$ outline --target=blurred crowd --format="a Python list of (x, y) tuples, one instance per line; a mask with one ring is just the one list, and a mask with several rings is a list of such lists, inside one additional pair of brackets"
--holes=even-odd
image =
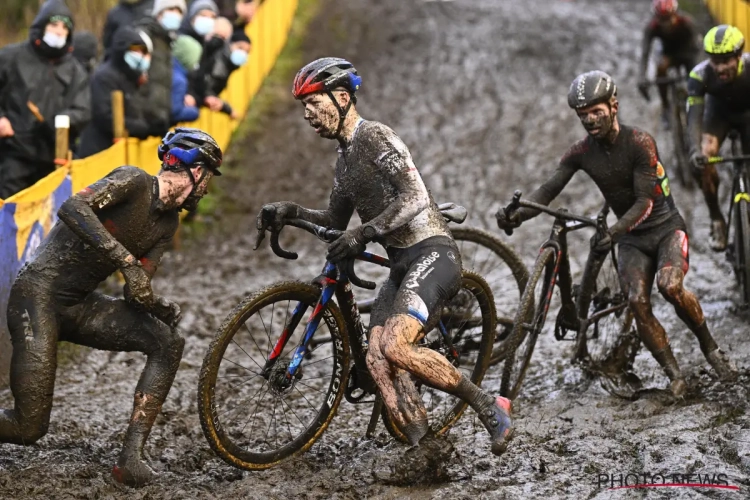
[(76, 32), (74, 16), (63, 0), (46, 0), (30, 26), (28, 40), (0, 48), (0, 200), (34, 184), (55, 169), (55, 115), (67, 115), (70, 119), (71, 148), (77, 158), (87, 157), (110, 147), (114, 139), (112, 91), (123, 92), (125, 126), (129, 136), (144, 139), (150, 136), (162, 136), (176, 123), (197, 120), (200, 106), (238, 118), (237, 113), (218, 96), (225, 89), (231, 73), (246, 63), (252, 43), (244, 31), (261, 0), (122, 0), (108, 12), (101, 39), (91, 32)]

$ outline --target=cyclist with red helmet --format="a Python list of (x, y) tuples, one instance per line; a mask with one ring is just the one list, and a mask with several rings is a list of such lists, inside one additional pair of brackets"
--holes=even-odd
[[(578, 171), (583, 171), (594, 181), (618, 219), (606, 235), (593, 235), (592, 244), (593, 254), (606, 254), (615, 242), (619, 245), (618, 271), (623, 290), (627, 295), (640, 338), (669, 377), (671, 391), (676, 396), (683, 396), (688, 386), (673, 355), (666, 332), (653, 313), (651, 305), (651, 291), (655, 281), (660, 292), (697, 338), (702, 352), (721, 379), (728, 380), (736, 377), (737, 369), (713, 339), (697, 297), (683, 286), (683, 279), (689, 267), (688, 251), (689, 247), (685, 224), (672, 198), (666, 173), (660, 161), (655, 141), (648, 133), (619, 123), (616, 85), (609, 75), (601, 71), (592, 71), (580, 75), (571, 83), (567, 102), (576, 112), (587, 132), (587, 137), (574, 144), (562, 158), (558, 167), (550, 179), (529, 196), (528, 200), (547, 205), (553, 201)], [(513, 228), (538, 214), (537, 210), (521, 209), (511, 214), (501, 210), (496, 215), (498, 226), (502, 229)], [(584, 273), (598, 273), (597, 259), (593, 256)], [(588, 308), (588, 298), (579, 298), (578, 304)], [(585, 317), (588, 311), (582, 310), (573, 317)]]
[[(181, 359), (184, 341), (175, 328), (181, 316), (178, 305), (152, 292), (151, 281), (164, 251), (169, 247), (178, 224), (178, 211), (197, 207), (213, 174), (218, 176), (223, 154), (212, 137), (201, 130), (179, 128), (164, 137), (158, 151), (162, 164), (162, 171), (155, 177), (135, 167), (123, 166), (66, 200), (58, 212), (59, 220), (38, 249), (34, 258), (21, 269), (11, 289), (7, 317), (13, 348), (10, 383), (15, 402), (14, 409), (0, 411), (0, 442), (27, 445), (33, 444), (47, 433), (53, 400), (57, 342), (64, 341), (110, 351), (134, 351), (146, 353), (147, 362), (136, 388), (133, 408), (122, 451), (112, 473), (117, 481), (133, 486), (140, 486), (152, 480), (156, 473), (143, 461), (143, 447), (170, 389)], [(115, 299), (96, 291), (97, 286), (119, 268), (125, 278), (124, 299)]]
[(711, 219), (710, 246), (714, 251), (724, 251), (727, 245), (727, 225), (719, 205), (718, 194), (719, 178), (715, 165), (707, 164), (708, 157), (717, 155), (720, 147), (731, 128), (739, 132), (744, 153), (750, 154), (750, 58), (750, 54), (743, 52), (745, 38), (737, 27), (721, 24), (709, 30), (704, 39), (704, 49), (709, 59), (698, 64), (690, 73), (688, 84), (688, 129), (691, 146), (691, 160), (695, 173), (700, 176), (701, 186)]
[(361, 79), (351, 62), (336, 58), (323, 58), (306, 65), (295, 76), (292, 95), (304, 105), (304, 117), (321, 137), (338, 141), (338, 158), (328, 209), (311, 210), (288, 201), (265, 205), (257, 217), (258, 243), (266, 230), (279, 230), (287, 219), (299, 218), (324, 226), (345, 231), (355, 209), (363, 223), (347, 231), (329, 246), (327, 258), (332, 263), (345, 263), (363, 252), (369, 241), (384, 245), (391, 262), (390, 276), (381, 289), (371, 315), (368, 365), (390, 415), (412, 444), (417, 445), (429, 430), (424, 406), (411, 375), (429, 385), (463, 399), (474, 409), (491, 436), (493, 453), (502, 454), (512, 433), (510, 400), (489, 395), (475, 385), (445, 358), (432, 350), (415, 345), (438, 322), (443, 303), (460, 289), (461, 279), (460, 253), (445, 222), (424, 183), (405, 144), (389, 127), (360, 117), (355, 106)]
[[(658, 38), (661, 42), (662, 50), (656, 70), (657, 78), (666, 77), (669, 67), (684, 68), (686, 73), (697, 64), (699, 53), (699, 32), (692, 18), (685, 13), (678, 10), (678, 0), (653, 0), (652, 8), (653, 15), (644, 32), (642, 48), (639, 89), (644, 96), (648, 97), (648, 85), (646, 81), (646, 76), (650, 51), (653, 40)], [(660, 84), (658, 88), (662, 106), (662, 121), (666, 129), (669, 125), (668, 116), (669, 103), (668, 98), (668, 85)]]

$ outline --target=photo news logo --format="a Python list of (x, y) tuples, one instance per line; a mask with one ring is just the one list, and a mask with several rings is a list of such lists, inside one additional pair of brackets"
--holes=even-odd
[(730, 484), (728, 475), (723, 473), (692, 473), (688, 474), (682, 473), (657, 473), (653, 474), (647, 473), (628, 473), (598, 474), (596, 482), (599, 489), (605, 488), (609, 490), (630, 489), (675, 488), (708, 488), (735, 491), (739, 491), (739, 486)]

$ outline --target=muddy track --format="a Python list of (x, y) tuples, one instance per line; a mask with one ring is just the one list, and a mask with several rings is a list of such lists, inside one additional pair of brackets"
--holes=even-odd
[[(456, 453), (446, 464), (442, 482), (411, 488), (386, 485), (381, 476), (405, 451), (384, 433), (372, 441), (363, 439), (369, 408), (344, 404), (319, 444), (302, 457), (268, 471), (251, 473), (230, 468), (211, 453), (201, 432), (196, 409), (197, 378), (204, 353), (218, 325), (247, 292), (278, 280), (314, 276), (322, 263), (322, 246), (309, 236), (289, 231), (282, 243), (301, 253), (298, 261), (279, 261), (267, 247), (253, 253), (255, 213), (263, 202), (290, 199), (312, 207), (324, 207), (330, 188), (335, 144), (318, 139), (301, 118), (301, 108), (286, 93), (263, 123), (266, 131), (241, 140), (231, 153), (233, 171), (222, 187), (233, 202), (201, 237), (166, 257), (154, 288), (182, 304), (187, 342), (180, 371), (147, 447), (153, 465), (162, 475), (158, 482), (138, 491), (115, 487), (109, 478), (124, 432), (143, 356), (123, 353), (88, 352), (80, 366), (59, 370), (50, 434), (29, 449), (0, 444), (0, 498), (484, 498), (745, 498), (750, 484), (750, 420), (747, 415), (750, 346), (748, 320), (733, 311), (737, 293), (730, 265), (707, 249), (707, 213), (698, 194), (672, 188), (680, 207), (690, 209), (692, 253), (687, 285), (699, 294), (720, 343), (728, 348), (744, 373), (738, 383), (722, 388), (704, 363), (697, 344), (664, 301), (655, 295), (655, 312), (663, 320), (691, 388), (684, 402), (674, 403), (662, 389), (667, 382), (650, 357), (641, 352), (635, 366), (649, 390), (633, 403), (613, 398), (569, 364), (569, 344), (556, 343), (549, 331), (541, 338), (523, 392), (517, 401), (518, 435), (503, 458), (490, 456), (484, 431), (469, 411), (449, 437)], [(388, 123), (404, 138), (436, 199), (463, 203), (471, 210), (470, 223), (495, 231), (492, 213), (509, 200), (514, 188), (529, 192), (550, 173), (565, 148), (582, 135), (581, 127), (566, 105), (568, 83), (581, 71), (598, 68), (611, 72), (619, 84), (622, 121), (656, 132), (661, 147), (668, 137), (658, 130), (658, 105), (645, 103), (635, 89), (640, 36), (649, 2), (624, 0), (526, 1), (475, 0), (423, 1), (381, 0), (340, 2), (326, 1), (310, 30), (305, 59), (332, 54), (353, 59), (364, 78), (360, 107), (363, 116)], [(610, 491), (596, 482), (600, 474), (647, 473), (727, 473), (730, 484), (741, 485), (742, 493), (705, 490)], [(601, 200), (590, 180), (578, 175), (555, 203), (579, 212), (594, 214)], [(542, 216), (526, 224), (509, 240), (530, 265), (552, 222)], [(574, 273), (580, 274), (588, 244), (588, 235), (571, 238)], [(499, 388), (498, 367), (485, 380), (486, 388)], [(0, 403), (9, 405), (8, 393), (2, 393)]]

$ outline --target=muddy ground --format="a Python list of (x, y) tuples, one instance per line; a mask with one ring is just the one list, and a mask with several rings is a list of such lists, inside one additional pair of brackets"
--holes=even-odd
[[(252, 252), (254, 215), (263, 202), (290, 198), (308, 206), (324, 207), (331, 184), (334, 144), (318, 139), (301, 118), (301, 109), (285, 92), (263, 123), (266, 131), (238, 141), (232, 152), (234, 173), (222, 187), (235, 206), (225, 205), (202, 233), (166, 258), (154, 288), (182, 304), (187, 343), (181, 368), (146, 450), (161, 479), (140, 491), (115, 486), (109, 478), (129, 417), (134, 387), (145, 359), (139, 354), (80, 353), (77, 365), (59, 369), (50, 434), (30, 448), (0, 445), (0, 498), (646, 498), (747, 498), (750, 487), (750, 420), (747, 416), (750, 347), (748, 319), (735, 310), (736, 287), (727, 261), (707, 249), (707, 215), (699, 194), (673, 187), (674, 196), (691, 221), (691, 269), (686, 284), (699, 295), (718, 340), (738, 362), (743, 375), (737, 383), (724, 388), (708, 369), (693, 338), (660, 297), (653, 300), (692, 388), (684, 401), (674, 402), (663, 390), (667, 381), (647, 354), (640, 354), (635, 365), (648, 389), (634, 402), (614, 398), (569, 365), (569, 344), (556, 343), (550, 333), (541, 339), (525, 389), (516, 402), (518, 434), (503, 458), (492, 457), (479, 422), (469, 412), (449, 436), (458, 453), (447, 465), (446, 481), (418, 487), (385, 485), (381, 473), (405, 452), (383, 432), (373, 442), (363, 437), (369, 409), (342, 403), (337, 418), (312, 452), (266, 472), (242, 472), (223, 463), (210, 452), (197, 421), (196, 382), (204, 353), (219, 322), (246, 293), (277, 280), (313, 276), (321, 264), (322, 246), (307, 235), (289, 234), (284, 242), (302, 253), (299, 261), (280, 261), (266, 248)], [(653, 131), (663, 145), (668, 137), (659, 128), (657, 103), (644, 103), (635, 89), (641, 29), (649, 12), (647, 0), (524, 1), (496, 0), (426, 1), (361, 1), (325, 2), (307, 37), (305, 59), (334, 54), (353, 59), (364, 79), (360, 108), (365, 117), (389, 123), (404, 139), (437, 199), (464, 203), (471, 211), (469, 223), (493, 229), (493, 212), (508, 201), (514, 189), (531, 190), (549, 174), (568, 145), (583, 135), (581, 127), (566, 105), (567, 85), (577, 73), (598, 67), (611, 73), (619, 83), (622, 121)], [(601, 474), (726, 474), (728, 483), (740, 486), (740, 492), (711, 489), (608, 490), (610, 482), (597, 482)], [(562, 194), (556, 204), (593, 215), (601, 202), (592, 183), (580, 175)], [(541, 241), (546, 237), (551, 220), (540, 216), (508, 239), (530, 265)], [(575, 273), (581, 271), (589, 234), (572, 237)], [(497, 390), (497, 369), (490, 371), (484, 386)], [(7, 392), (0, 397), (4, 407), (11, 403)]]

